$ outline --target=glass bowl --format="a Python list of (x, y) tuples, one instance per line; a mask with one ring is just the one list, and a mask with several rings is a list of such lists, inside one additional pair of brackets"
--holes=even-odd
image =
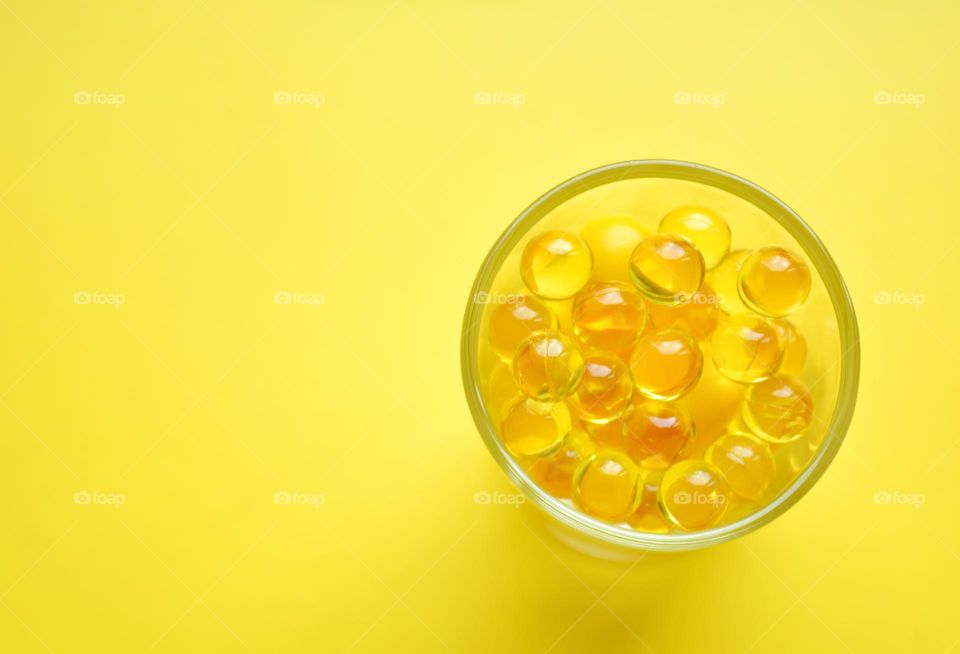
[[(461, 336), (461, 363), (464, 388), (473, 418), (489, 451), (519, 489), (550, 517), (547, 521), (583, 543), (639, 550), (681, 550), (708, 546), (746, 534), (771, 521), (797, 502), (816, 482), (836, 455), (851, 421), (857, 393), (859, 369), (859, 340), (854, 307), (837, 267), (820, 240), (803, 220), (778, 198), (747, 180), (717, 169), (693, 163), (667, 160), (643, 160), (617, 163), (594, 169), (561, 183), (535, 201), (514, 220), (494, 244), (478, 272), (467, 303)], [(485, 401), (481, 380), (492, 364), (480, 344), (486, 328), (487, 307), (503, 289), (523, 288), (519, 278), (519, 255), (533, 228), (578, 230), (587, 221), (607, 215), (625, 214), (635, 216), (655, 230), (658, 219), (670, 209), (681, 204), (702, 204), (713, 208), (726, 218), (734, 234), (733, 249), (780, 245), (802, 253), (814, 272), (811, 292), (798, 323), (808, 342), (808, 360), (802, 376), (814, 396), (816, 431), (812, 437), (778, 449), (778, 493), (766, 504), (717, 527), (695, 532), (648, 533), (594, 519), (540, 488), (504, 447)]]

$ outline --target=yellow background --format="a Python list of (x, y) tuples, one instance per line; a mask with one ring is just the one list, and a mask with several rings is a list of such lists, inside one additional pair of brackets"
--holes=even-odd
[[(957, 299), (960, 159), (958, 8), (947, 2), (619, 2), (229, 2), (224, 0), (70, 3), (0, 0), (0, 213), (2, 328), (0, 379), (0, 652), (586, 651), (945, 652), (959, 647), (960, 568)], [(616, 160), (654, 157), (692, 160), (730, 170), (764, 186), (793, 206), (823, 238), (847, 280), (862, 323), (863, 365), (859, 406), (846, 443), (822, 481), (788, 514), (745, 539), (702, 551), (611, 563), (567, 549), (538, 526), (532, 507), (475, 504), (475, 493), (515, 492), (481, 444), (461, 393), (458, 354), (461, 313), (476, 269), (500, 231), (536, 196), (575, 173)]]

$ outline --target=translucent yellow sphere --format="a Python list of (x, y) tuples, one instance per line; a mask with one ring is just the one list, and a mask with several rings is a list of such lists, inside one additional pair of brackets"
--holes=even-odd
[(727, 378), (742, 383), (756, 383), (768, 378), (778, 369), (782, 355), (782, 350), (776, 330), (768, 320), (752, 314), (736, 314), (722, 316), (711, 338), (711, 356), (717, 370)]
[(577, 235), (566, 231), (553, 230), (541, 233), (533, 237), (524, 248), (521, 258), (521, 277), (528, 288), (537, 295), (543, 298), (557, 300), (571, 297), (581, 290), (590, 280), (592, 269), (592, 255), (586, 243)]
[(539, 400), (556, 402), (571, 394), (579, 384), (584, 372), (584, 358), (577, 344), (569, 337), (557, 330), (544, 330), (530, 335), (519, 347), (513, 360), (513, 372), (520, 390), (528, 397)]
[(645, 397), (658, 400), (673, 400), (683, 395), (695, 385), (701, 375), (703, 360), (702, 353), (695, 339), (686, 332), (674, 329), (668, 329), (648, 333), (642, 337), (633, 350), (630, 360), (630, 372), (637, 390)]
[(743, 419), (749, 427), (757, 436), (774, 443), (785, 443), (800, 437), (809, 425), (813, 415), (813, 397), (800, 380), (794, 377), (777, 375), (749, 388), (746, 394), (743, 409)]
[(778, 334), (783, 352), (777, 375), (798, 376), (802, 373), (805, 363), (807, 350), (805, 338), (793, 323), (785, 319), (775, 319), (771, 321)]
[(731, 242), (731, 233), (727, 222), (716, 212), (701, 206), (684, 206), (670, 211), (660, 222), (658, 232), (683, 236), (692, 242), (701, 253), (707, 270), (716, 267), (728, 253)]
[(568, 405), (574, 414), (584, 421), (595, 423), (607, 423), (619, 418), (630, 405), (633, 393), (633, 383), (628, 369), (622, 360), (611, 354), (599, 351), (592, 351), (585, 356), (583, 377), (577, 388), (567, 399)]
[(705, 281), (713, 290), (721, 310), (729, 314), (750, 312), (750, 308), (743, 303), (739, 293), (738, 282), (740, 267), (745, 259), (752, 253), (748, 250), (733, 250), (717, 266), (706, 274)]
[(658, 501), (659, 488), (662, 474), (655, 471), (641, 471), (637, 481), (638, 487), (637, 493), (638, 497), (637, 508), (627, 519), (628, 524), (636, 530), (648, 533), (667, 533), (671, 526), (663, 514)]
[(747, 305), (759, 313), (772, 317), (783, 317), (796, 311), (804, 303), (811, 289), (811, 274), (807, 265), (798, 255), (779, 247), (766, 247), (753, 252), (741, 265), (738, 280), (738, 286), (741, 297)]
[(776, 474), (775, 460), (767, 444), (753, 435), (739, 432), (725, 434), (713, 443), (707, 450), (705, 459), (717, 467), (727, 480), (733, 493), (749, 500), (759, 500), (771, 485)]
[(500, 433), (504, 444), (511, 453), (520, 457), (546, 455), (558, 448), (571, 427), (571, 420), (569, 411), (563, 403), (542, 402), (528, 398), (520, 398), (506, 410), (500, 424)]
[(649, 306), (650, 321), (656, 329), (678, 328), (686, 331), (692, 335), (699, 341), (708, 338), (715, 328), (719, 319), (720, 313), (717, 295), (707, 283), (703, 282), (697, 292), (687, 301), (671, 306), (652, 303)]
[(665, 470), (677, 459), (694, 434), (694, 425), (688, 414), (678, 404), (653, 401), (647, 401), (633, 408), (624, 419), (624, 439), (628, 455), (641, 467), (654, 470)]
[(666, 304), (676, 304), (690, 299), (699, 288), (704, 276), (704, 260), (700, 253), (688, 239), (672, 234), (657, 234), (646, 238), (639, 243), (631, 255), (630, 264), (631, 277), (635, 285), (645, 297), (655, 302)]
[(677, 526), (686, 531), (694, 531), (709, 528), (719, 523), (730, 503), (730, 486), (716, 466), (705, 461), (694, 459), (687, 459), (674, 464), (664, 473), (659, 492), (659, 503), (666, 517)]
[(623, 521), (636, 509), (637, 493), (637, 469), (631, 460), (624, 454), (613, 451), (598, 451), (586, 458), (577, 469), (573, 481), (573, 501), (584, 513), (608, 521)]
[(496, 303), (490, 311), (490, 318), (488, 328), (488, 339), (495, 353), (503, 359), (512, 360), (520, 343), (533, 332), (555, 327), (555, 320), (551, 312), (543, 302), (535, 297), (523, 294), (502, 296), (496, 294), (487, 297), (488, 301), (491, 297)]
[(583, 428), (598, 449), (613, 450), (625, 452), (624, 432), (623, 429), (624, 425), (623, 416), (606, 423), (598, 423), (582, 422)]
[(638, 292), (625, 284), (614, 282), (591, 283), (575, 297), (572, 312), (573, 331), (578, 341), (589, 347), (614, 351), (618, 351), (630, 348), (636, 343), (647, 322), (647, 305)]
[(596, 449), (590, 440), (582, 430), (574, 427), (567, 435), (558, 449), (546, 457), (533, 460), (528, 471), (531, 478), (542, 488), (558, 498), (571, 498), (573, 488), (573, 476), (582, 461)]
[(627, 216), (609, 216), (592, 221), (581, 232), (581, 236), (591, 250), (593, 257), (593, 279), (600, 281), (608, 281), (612, 280), (629, 281), (629, 265), (630, 255), (642, 239), (650, 235), (651, 231), (637, 219)]

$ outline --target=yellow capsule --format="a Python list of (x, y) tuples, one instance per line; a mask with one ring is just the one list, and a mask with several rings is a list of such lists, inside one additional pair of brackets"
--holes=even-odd
[(630, 264), (631, 277), (635, 285), (643, 295), (655, 302), (666, 304), (676, 304), (691, 298), (699, 288), (704, 276), (704, 261), (702, 255), (688, 239), (672, 234), (657, 234), (646, 238), (639, 243), (631, 255)]
[(798, 256), (784, 248), (776, 247), (766, 247), (753, 252), (741, 265), (738, 281), (738, 287), (741, 297), (747, 306), (762, 314), (772, 317), (783, 317), (796, 311), (804, 303), (811, 289), (811, 273), (805, 262)]
[(656, 470), (665, 470), (678, 458), (693, 436), (694, 426), (688, 414), (678, 404), (653, 401), (647, 401), (633, 408), (624, 419), (624, 439), (628, 453), (637, 464), (644, 468)]
[(490, 408), (491, 415), (502, 415), (503, 410), (509, 406), (521, 394), (509, 365), (502, 363), (498, 363), (491, 373), (485, 388), (487, 403)]
[(572, 322), (574, 334), (579, 341), (589, 347), (607, 350), (618, 351), (630, 348), (634, 345), (643, 331), (647, 321), (647, 306), (641, 295), (625, 284), (614, 282), (602, 282), (589, 284), (575, 297), (572, 312)]
[(664, 516), (658, 502), (658, 495), (662, 474), (655, 471), (642, 471), (638, 477), (638, 502), (636, 510), (628, 517), (627, 522), (636, 530), (649, 533), (665, 533), (670, 531), (670, 525)]
[(559, 401), (573, 392), (580, 382), (584, 371), (584, 358), (579, 348), (573, 340), (557, 330), (545, 330), (531, 334), (519, 347), (513, 360), (513, 373), (520, 389), (527, 397), (543, 401)]
[(547, 457), (533, 460), (529, 468), (530, 477), (542, 488), (558, 498), (570, 498), (572, 494), (572, 484), (573, 476), (580, 463), (595, 450), (593, 444), (583, 431), (575, 427), (567, 435), (560, 447)]
[(573, 481), (573, 501), (584, 513), (608, 521), (623, 521), (636, 509), (637, 495), (637, 470), (632, 461), (625, 455), (612, 451), (599, 451), (592, 454), (582, 462), (575, 473)]
[(785, 443), (800, 437), (809, 425), (813, 415), (813, 399), (808, 389), (796, 377), (782, 376), (774, 376), (748, 389), (743, 407), (743, 419), (754, 433), (765, 440), (775, 443)]
[(705, 267), (709, 270), (716, 267), (728, 253), (731, 242), (731, 233), (728, 224), (719, 214), (705, 207), (692, 205), (676, 208), (669, 213), (660, 221), (658, 232), (677, 234), (686, 238), (694, 244), (703, 256)]
[(595, 220), (581, 230), (581, 235), (593, 254), (593, 279), (602, 281), (609, 280), (629, 281), (629, 262), (631, 254), (641, 240), (651, 234), (650, 230), (637, 219), (627, 216), (610, 216)]
[(617, 356), (599, 351), (595, 351), (585, 355), (583, 377), (577, 388), (568, 398), (567, 402), (572, 411), (583, 421), (597, 423), (607, 423), (619, 418), (630, 405), (633, 393), (633, 383), (626, 365)]
[(606, 423), (596, 423), (584, 422), (582, 426), (594, 444), (600, 449), (607, 449), (625, 452), (624, 432), (623, 430), (624, 426), (623, 416)]
[(543, 298), (557, 300), (571, 297), (581, 290), (589, 281), (592, 270), (592, 255), (586, 243), (577, 235), (566, 231), (553, 230), (541, 233), (531, 239), (524, 248), (521, 259), (521, 277), (528, 288), (534, 293)]
[(707, 283), (703, 282), (698, 290), (689, 300), (673, 306), (651, 303), (649, 307), (650, 320), (656, 329), (678, 328), (687, 331), (699, 341), (708, 338), (717, 325), (720, 313), (717, 296), (713, 290)]
[(630, 359), (630, 372), (637, 390), (646, 398), (661, 400), (674, 400), (690, 390), (696, 383), (701, 375), (703, 359), (701, 351), (696, 341), (687, 333), (681, 330), (669, 329), (649, 333), (643, 336), (634, 349)]
[(756, 383), (768, 378), (776, 371), (781, 359), (782, 353), (776, 330), (768, 320), (752, 314), (736, 314), (722, 316), (711, 338), (711, 357), (718, 371), (731, 380), (743, 383)]
[(500, 433), (506, 447), (513, 454), (520, 457), (533, 456), (544, 456), (559, 447), (571, 426), (570, 412), (563, 403), (542, 402), (528, 398), (520, 398), (505, 411), (500, 427)]
[(761, 498), (773, 482), (776, 472), (775, 461), (768, 444), (750, 434), (736, 432), (726, 434), (713, 443), (707, 450), (705, 459), (717, 467), (726, 479), (735, 494), (749, 500), (757, 500)]
[(777, 331), (783, 353), (777, 375), (799, 376), (802, 372), (805, 364), (807, 348), (805, 338), (793, 324), (785, 319), (775, 319), (770, 321)]
[(729, 314), (743, 313), (751, 311), (743, 302), (739, 295), (738, 282), (740, 267), (745, 259), (751, 254), (749, 250), (736, 250), (730, 252), (717, 267), (707, 273), (704, 280), (714, 291), (721, 310)]
[(511, 360), (521, 342), (533, 332), (553, 328), (555, 324), (554, 316), (542, 301), (533, 296), (519, 294), (502, 297), (503, 301), (497, 301), (491, 311), (488, 329), (488, 339), (495, 353), (505, 360)]
[(659, 503), (668, 519), (683, 530), (694, 531), (708, 528), (717, 524), (723, 516), (730, 502), (730, 489), (728, 483), (716, 466), (702, 460), (688, 459), (676, 463), (664, 473), (659, 492)]

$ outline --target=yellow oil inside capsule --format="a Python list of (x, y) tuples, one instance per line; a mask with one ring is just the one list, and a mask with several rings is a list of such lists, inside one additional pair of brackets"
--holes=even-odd
[(644, 296), (653, 301), (665, 304), (676, 304), (689, 299), (699, 288), (704, 276), (705, 267), (703, 258), (696, 248), (689, 240), (674, 234), (656, 234), (642, 240), (631, 254), (630, 270), (633, 283)]
[(800, 437), (809, 425), (813, 415), (813, 397), (800, 380), (794, 377), (777, 375), (751, 387), (747, 391), (743, 408), (743, 419), (754, 433), (765, 440), (775, 443), (785, 443)]
[(637, 219), (627, 216), (608, 216), (593, 221), (581, 230), (581, 236), (588, 246), (593, 256), (593, 279), (599, 281), (630, 281), (629, 266), (630, 255), (642, 239), (650, 235), (650, 230)]
[(563, 498), (568, 498), (572, 497), (573, 476), (582, 461), (596, 449), (585, 432), (575, 426), (567, 435), (558, 449), (547, 457), (533, 460), (528, 471), (532, 479), (541, 487), (556, 497)]
[(764, 495), (774, 480), (776, 473), (776, 467), (774, 458), (767, 443), (750, 434), (744, 433), (728, 433), (717, 440), (707, 449), (705, 459), (719, 469), (728, 482), (733, 493), (749, 500), (758, 500)]
[(805, 363), (807, 350), (805, 337), (800, 332), (793, 323), (785, 319), (774, 319), (770, 320), (777, 332), (783, 352), (777, 375), (798, 376), (802, 373)]
[(589, 281), (592, 271), (592, 255), (586, 243), (577, 235), (567, 231), (551, 230), (536, 235), (526, 244), (521, 257), (521, 277), (528, 288), (537, 295), (543, 298), (557, 300), (571, 297), (581, 290)]
[(647, 322), (647, 305), (638, 292), (625, 284), (613, 282), (591, 283), (578, 294), (574, 301), (572, 312), (572, 326), (576, 338), (587, 347), (616, 351), (624, 350), (633, 346), (639, 338)]
[(697, 342), (686, 332), (674, 329), (650, 332), (643, 336), (635, 347), (630, 359), (630, 372), (637, 390), (646, 398), (661, 400), (673, 400), (687, 392), (695, 385), (701, 374), (703, 358)]
[(677, 208), (668, 213), (660, 222), (658, 232), (683, 236), (693, 243), (701, 253), (707, 270), (715, 268), (728, 253), (731, 242), (731, 233), (728, 224), (719, 214), (705, 207), (691, 205)]
[(573, 500), (580, 509), (589, 515), (608, 521), (623, 521), (636, 509), (637, 493), (637, 470), (632, 461), (624, 454), (613, 451), (598, 451), (586, 458), (580, 465), (575, 473), (573, 481)]
[(654, 401), (648, 401), (632, 408), (624, 420), (624, 439), (628, 455), (641, 467), (654, 470), (665, 470), (678, 458), (693, 436), (694, 426), (688, 414), (678, 404)]
[(694, 295), (688, 300), (672, 306), (650, 303), (649, 308), (650, 321), (656, 329), (678, 328), (688, 332), (699, 341), (706, 340), (716, 327), (720, 314), (717, 294), (713, 290), (707, 283), (703, 282)]
[(634, 529), (649, 533), (666, 533), (670, 531), (670, 525), (664, 516), (658, 502), (658, 495), (662, 474), (655, 471), (642, 471), (638, 477), (638, 500), (636, 510), (628, 517), (627, 521)]
[(658, 499), (663, 512), (671, 522), (683, 530), (694, 531), (714, 526), (721, 520), (730, 503), (730, 489), (728, 483), (716, 466), (705, 461), (694, 459), (686, 459), (676, 463), (663, 474)]
[(624, 430), (624, 421), (622, 416), (606, 423), (594, 423), (584, 422), (582, 426), (585, 431), (598, 449), (614, 450), (622, 452), (625, 452)]
[(543, 456), (550, 453), (560, 446), (572, 426), (569, 411), (563, 403), (542, 402), (528, 398), (520, 398), (506, 410), (500, 424), (500, 434), (505, 445), (512, 454), (519, 457), (536, 456)]
[(804, 303), (811, 289), (811, 273), (805, 262), (797, 255), (783, 248), (777, 247), (765, 247), (754, 252), (745, 259), (740, 268), (738, 287), (741, 297), (746, 305), (759, 313), (772, 317), (783, 317), (796, 311)]
[(513, 370), (516, 381), (521, 391), (528, 397), (539, 400), (556, 402), (571, 394), (577, 387), (581, 380), (584, 370), (584, 358), (577, 344), (569, 337), (557, 330), (546, 330), (533, 333), (519, 347), (513, 360)]
[(721, 310), (729, 314), (743, 313), (751, 311), (743, 302), (739, 294), (738, 282), (740, 267), (745, 259), (751, 254), (749, 250), (733, 250), (717, 266), (706, 274), (705, 281), (714, 291)]
[(711, 338), (710, 354), (717, 370), (731, 380), (743, 383), (756, 383), (768, 378), (778, 369), (782, 355), (781, 347), (776, 330), (768, 320), (752, 314), (735, 314), (722, 316)]
[(533, 332), (555, 327), (555, 319), (545, 304), (534, 296), (520, 294), (500, 296), (495, 293), (492, 297), (496, 302), (491, 311), (488, 329), (488, 338), (491, 346), (496, 354), (504, 360), (511, 360), (521, 342)]
[(633, 383), (626, 365), (617, 356), (599, 351), (595, 351), (585, 355), (583, 376), (576, 390), (568, 397), (567, 402), (573, 413), (583, 421), (597, 423), (607, 423), (620, 417), (630, 405), (633, 393)]

